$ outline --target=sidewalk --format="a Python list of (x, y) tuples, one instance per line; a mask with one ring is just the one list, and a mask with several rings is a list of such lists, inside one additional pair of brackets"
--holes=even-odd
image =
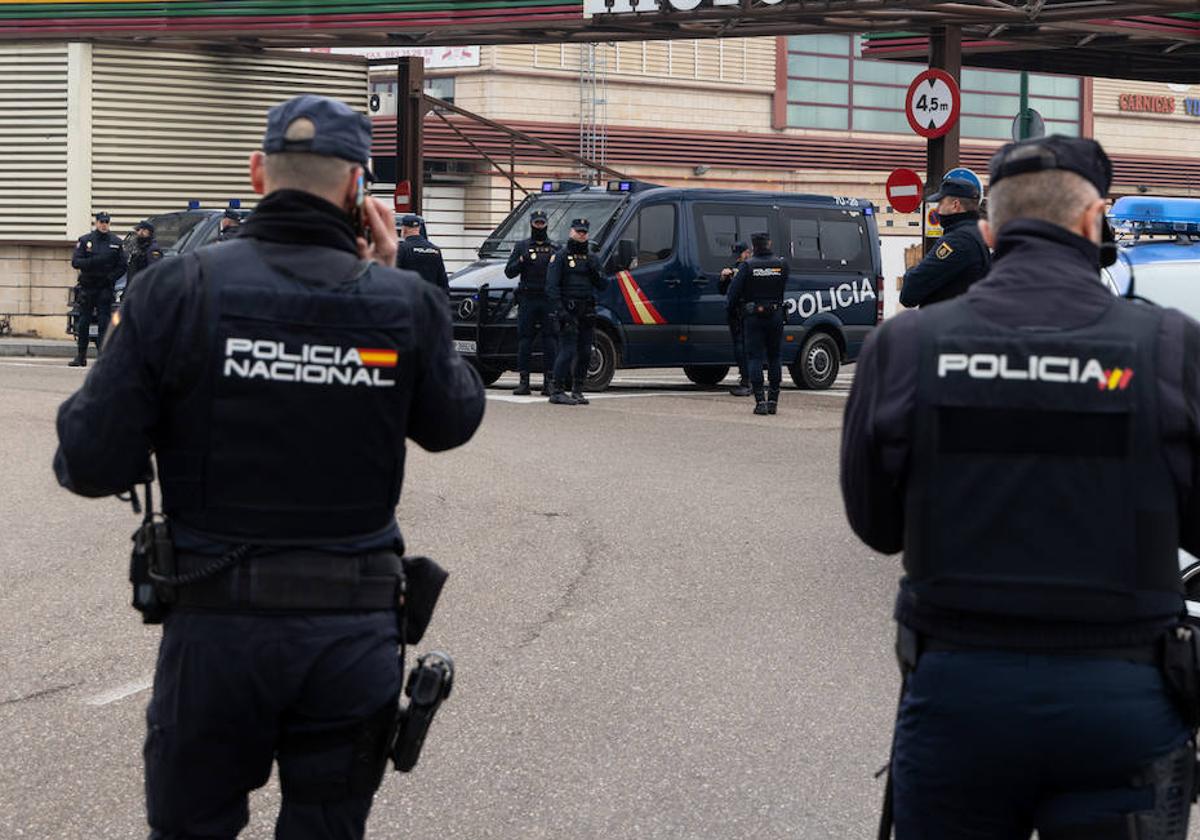
[[(2, 337), (0, 341), (0, 357), (54, 357), (71, 358), (75, 356), (77, 346), (73, 340), (64, 340), (14, 337)], [(89, 343), (89, 358), (95, 358), (95, 346)]]

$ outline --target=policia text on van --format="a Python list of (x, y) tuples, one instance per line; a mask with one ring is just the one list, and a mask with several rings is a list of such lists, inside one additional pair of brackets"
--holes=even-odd
[[(489, 383), (517, 367), (519, 304), (514, 293), (516, 282), (504, 277), (504, 261), (527, 232), (533, 212), (545, 212), (551, 241), (564, 241), (571, 218), (590, 218), (593, 245), (608, 278), (607, 288), (598, 293), (596, 333), (585, 386), (591, 391), (606, 388), (617, 367), (681, 367), (692, 381), (702, 384), (720, 383), (735, 361), (719, 278), (733, 243), (766, 231), (792, 269), (784, 303), (787, 315), (782, 357), (795, 383), (802, 388), (827, 388), (835, 381), (841, 362), (855, 360), (864, 339), (880, 320), (881, 261), (874, 206), (858, 199), (736, 191), (667, 188), (622, 180), (600, 188), (555, 180), (520, 205), (481, 246), (480, 259), (451, 278), (451, 304), (456, 348), (473, 362)], [(546, 362), (536, 353), (532, 368), (544, 367)]]

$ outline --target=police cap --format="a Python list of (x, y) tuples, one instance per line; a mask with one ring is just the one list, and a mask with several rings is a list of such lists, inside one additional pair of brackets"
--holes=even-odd
[(953, 197), (974, 200), (978, 201), (981, 197), (980, 189), (975, 183), (967, 179), (955, 178), (945, 178), (942, 182), (939, 190), (927, 199), (931, 202), (938, 202), (947, 197)]
[(993, 156), (989, 167), (990, 181), (993, 186), (1007, 177), (1039, 171), (1062, 170), (1073, 172), (1093, 184), (1101, 196), (1106, 196), (1111, 185), (1113, 171), (1111, 161), (1098, 142), (1090, 139), (1053, 135), (1005, 145)]
[(106, 223), (111, 221), (111, 216), (106, 212), (102, 211), (95, 214), (94, 218), (96, 222), (101, 222)]
[(143, 220), (135, 225), (135, 230), (139, 230), (144, 229), (148, 231), (152, 234), (155, 232), (155, 226), (151, 222), (147, 220)]
[(770, 234), (766, 232), (752, 233), (751, 240), (755, 248), (758, 248), (766, 245), (771, 241)]
[(407, 214), (402, 217), (400, 221), (401, 225), (407, 227), (419, 227), (424, 224), (424, 220), (421, 216), (413, 214)]
[[(369, 177), (373, 177), (369, 171), (371, 140), (371, 122), (366, 116), (355, 111), (344, 103), (327, 97), (307, 94), (295, 97), (275, 106), (269, 111), (262, 149), (267, 154), (286, 152), (301, 152), (343, 159), (364, 167)], [(302, 119), (310, 121), (314, 129), (312, 136), (304, 139), (287, 139), (288, 128), (296, 121)]]
[(743, 241), (736, 241), (731, 247), (731, 252), (734, 256), (738, 256), (747, 250), (749, 250), (749, 246)]
[(539, 221), (544, 222), (548, 222), (548, 217), (546, 211), (538, 209), (532, 212), (530, 216), (530, 222), (534, 223)]
[(589, 231), (590, 227), (590, 223), (588, 219), (584, 218), (577, 218), (572, 220), (571, 227), (574, 230), (585, 232)]

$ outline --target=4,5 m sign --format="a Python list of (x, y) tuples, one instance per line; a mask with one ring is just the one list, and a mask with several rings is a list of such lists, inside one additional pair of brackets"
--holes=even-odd
[(950, 131), (958, 120), (961, 108), (961, 95), (957, 84), (952, 76), (940, 69), (927, 69), (917, 76), (909, 87), (906, 98), (906, 113), (910, 126), (918, 135), (931, 139), (942, 137)]

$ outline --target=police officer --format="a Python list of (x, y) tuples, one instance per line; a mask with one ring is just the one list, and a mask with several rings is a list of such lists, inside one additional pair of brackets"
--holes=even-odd
[(235, 237), (239, 234), (241, 223), (241, 217), (237, 210), (228, 207), (224, 212), (220, 222), (218, 237), (218, 241), (226, 241)]
[[(754, 413), (758, 415), (776, 414), (782, 378), (781, 348), (786, 316), (784, 309), (784, 296), (790, 268), (785, 260), (773, 254), (769, 234), (759, 233), (752, 236), (753, 255), (740, 266), (731, 283), (727, 295), (727, 309), (742, 312), (749, 375), (756, 403)], [(763, 377), (764, 361), (768, 369), (768, 390), (764, 396)]]
[(78, 239), (72, 258), (72, 267), (79, 271), (75, 300), (78, 313), (76, 324), (77, 356), (68, 364), (74, 367), (87, 366), (86, 351), (93, 318), (98, 330), (95, 341), (98, 353), (101, 348), (110, 317), (114, 296), (114, 284), (126, 270), (127, 259), (120, 239), (110, 232), (111, 219), (108, 213), (100, 212), (95, 215), (94, 230)]
[(370, 121), (341, 102), (306, 94), (270, 109), (262, 150), (250, 156), (250, 182), (263, 199), (236, 239), (150, 266), (128, 295), (101, 362), (59, 412), (55, 471), (61, 484), (82, 496), (103, 496), (125, 490), (146, 477), (153, 450), (175, 547), (176, 601), (165, 622), (144, 749), (147, 810), (152, 838), (235, 837), (248, 820), (248, 793), (265, 784), (277, 759), (282, 791), (277, 837), (360, 838), (381, 775), (402, 678), (398, 661), (397, 570), (402, 543), (395, 516), (403, 475), (406, 437), (435, 452), (467, 442), (481, 421), (485, 397), (479, 377), (452, 349), (449, 314), (442, 294), (393, 267), (397, 242), (392, 213), (375, 200), (365, 205), (373, 242), (356, 237), (349, 213), (370, 154)]
[[(740, 307), (727, 308), (727, 317), (734, 354), (739, 373), (739, 383), (729, 391), (734, 396), (749, 396), (752, 392), (749, 379), (743, 323), (743, 314)], [(746, 243), (740, 241), (734, 243), (731, 248), (734, 263), (722, 269), (718, 283), (718, 290), (721, 295), (727, 295), (729, 286), (740, 265), (751, 257), (752, 251)]]
[(904, 573), (895, 609), (905, 687), (895, 731), (891, 782), (896, 838), (967, 837), (1113, 840), (1140, 837), (1183, 839), (1187, 834), (1197, 702), (1191, 632), (1179, 626), (1184, 609), (1176, 549), (1200, 552), (1200, 325), (1178, 312), (1113, 298), (1098, 281), (1099, 267), (1117, 256), (1100, 248), (1112, 167), (1102, 148), (1092, 140), (1054, 136), (1005, 146), (992, 159), (987, 239), (997, 254), (992, 272), (958, 300), (891, 319), (867, 338), (845, 414), (841, 461), (843, 494), (850, 524), (863, 541), (882, 554), (903, 551)]
[[(587, 405), (590, 401), (582, 394), (591, 354), (595, 325), (596, 291), (605, 288), (606, 283), (597, 256), (589, 249), (588, 234), (590, 225), (586, 218), (576, 218), (572, 222), (568, 242), (552, 256), (547, 274), (546, 288), (548, 301), (558, 325), (558, 348), (550, 403), (564, 405)], [(568, 386), (572, 389), (569, 396), (565, 391)]]
[(397, 268), (413, 270), (429, 283), (448, 292), (448, 277), (445, 267), (441, 250), (421, 234), (424, 221), (420, 216), (410, 214), (403, 217), (401, 223), (403, 240), (400, 244), (397, 259)]
[(512, 392), (516, 395), (529, 395), (530, 359), (535, 334), (540, 332), (542, 341), (543, 369), (542, 395), (550, 396), (552, 390), (550, 384), (556, 351), (556, 344), (550, 310), (546, 295), (546, 276), (550, 261), (556, 250), (554, 243), (549, 239), (547, 214), (542, 210), (534, 210), (530, 215), (531, 236), (517, 243), (505, 266), (505, 275), (510, 278), (520, 277), (517, 291), (518, 307), (518, 368), (520, 379), (518, 387)]
[(991, 265), (991, 254), (979, 230), (980, 190), (973, 181), (951, 177), (943, 180), (941, 187), (929, 200), (936, 202), (943, 232), (933, 248), (920, 263), (905, 273), (899, 301), (906, 307), (924, 306), (958, 296), (987, 273)]
[(162, 259), (163, 253), (155, 238), (155, 227), (149, 220), (140, 222), (135, 228), (136, 235), (131, 252), (128, 259), (127, 277), (125, 290), (126, 294), (130, 286), (137, 275), (150, 265)]

